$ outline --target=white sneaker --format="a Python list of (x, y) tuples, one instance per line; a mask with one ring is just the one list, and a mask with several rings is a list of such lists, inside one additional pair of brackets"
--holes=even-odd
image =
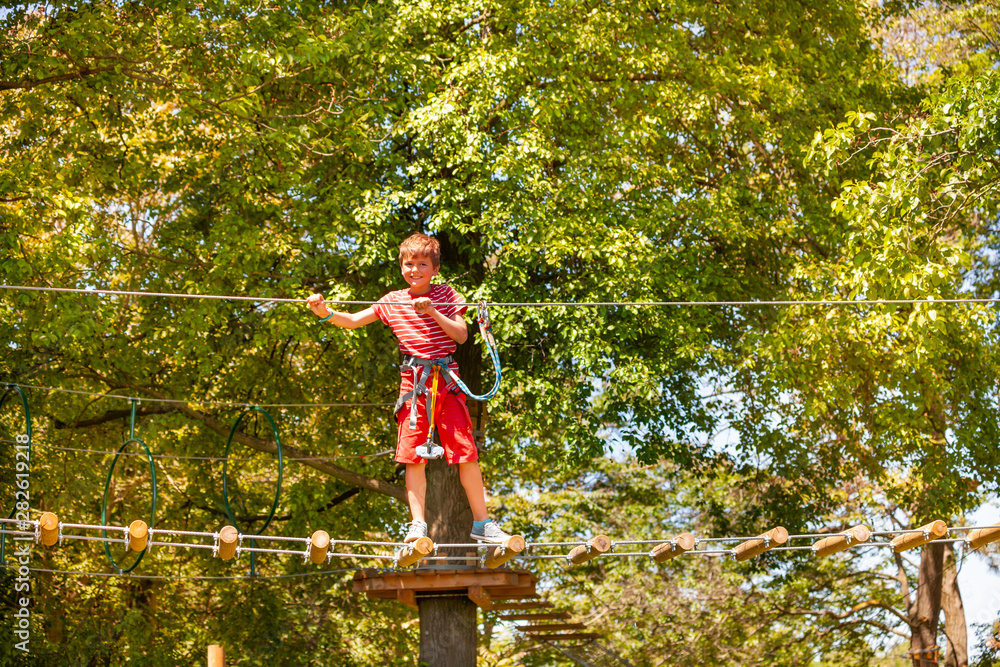
[(408, 531), (404, 539), (404, 543), (414, 542), (427, 535), (427, 523), (415, 521), (410, 523)]
[(489, 520), (483, 527), (481, 532), (477, 533), (474, 526), (470, 536), (474, 539), (478, 541), (494, 544), (501, 544), (512, 536), (503, 531), (495, 521)]

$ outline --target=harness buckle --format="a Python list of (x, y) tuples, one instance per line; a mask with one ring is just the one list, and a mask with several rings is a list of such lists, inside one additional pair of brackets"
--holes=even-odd
[(420, 457), (427, 460), (439, 459), (444, 456), (444, 449), (440, 445), (436, 445), (432, 440), (428, 440), (425, 444), (415, 447), (415, 453)]

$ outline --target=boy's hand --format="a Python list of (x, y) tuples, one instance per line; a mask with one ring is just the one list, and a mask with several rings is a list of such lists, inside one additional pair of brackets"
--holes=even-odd
[(426, 314), (431, 314), (435, 309), (430, 298), (428, 297), (418, 297), (412, 301), (413, 308), (417, 313)]
[(320, 318), (328, 316), (331, 311), (325, 304), (323, 295), (319, 293), (311, 294), (306, 300), (306, 303), (315, 315)]

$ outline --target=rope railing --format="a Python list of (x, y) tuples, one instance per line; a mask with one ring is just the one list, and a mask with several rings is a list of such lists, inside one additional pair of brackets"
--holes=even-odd
[(219, 407), (252, 408), (256, 407), (267, 408), (331, 408), (364, 407), (386, 407), (393, 406), (395, 402), (350, 402), (328, 403), (277, 403), (220, 401), (196, 399), (171, 399), (155, 397), (114, 394), (104, 392), (81, 390), (8, 382), (6, 385), (51, 392), (134, 401), (141, 403), (158, 403), (178, 405), (207, 405)]
[[(363, 460), (382, 458), (393, 454), (395, 449), (382, 451), (372, 454), (325, 456), (283, 457), (283, 461), (318, 461)], [(66, 447), (33, 441), (32, 446), (62, 451), (81, 453), (105, 455), (113, 455), (118, 453), (114, 450), (109, 450)], [(151, 458), (169, 460), (190, 460), (216, 462), (228, 460), (224, 457), (175, 455), (169, 454), (154, 454)], [(250, 462), (265, 463), (273, 461), (273, 459), (259, 458), (245, 458), (229, 457), (228, 462)], [(134, 456), (146, 456), (137, 452), (121, 452), (121, 457)], [(17, 441), (0, 438), (0, 443), (13, 444)]]
[[(834, 306), (944, 304), (991, 304), (1000, 302), (1000, 297), (984, 297), (942, 298), (929, 297), (917, 299), (851, 299), (767, 300), (629, 301), (580, 301), (512, 302), (483, 302), (486, 306), (509, 307), (693, 307), (727, 306), (744, 307), (791, 306)], [(5, 290), (62, 293), (74, 293), (98, 296), (104, 295), (258, 302), (266, 304), (281, 303), (305, 304), (305, 298), (269, 297), (162, 292), (131, 290), (118, 290), (98, 288), (71, 288), (42, 286), (8, 285), (3, 284), (0, 288)], [(371, 306), (380, 302), (367, 300), (325, 300), (324, 303), (345, 306)], [(451, 306), (476, 307), (481, 302), (445, 302), (431, 304), (435, 306)], [(408, 305), (404, 303), (395, 304), (382, 302), (383, 306)]]
[[(337, 559), (392, 560), (400, 567), (408, 567), (422, 561), (434, 562), (479, 561), (486, 566), (495, 567), (510, 560), (567, 560), (576, 565), (597, 558), (651, 558), (659, 563), (680, 554), (731, 557), (741, 561), (765, 552), (808, 551), (820, 556), (857, 548), (893, 548), (897, 553), (927, 544), (960, 542), (972, 551), (1000, 539), (1000, 524), (946, 527), (943, 522), (933, 522), (920, 528), (878, 531), (877, 535), (891, 540), (870, 540), (877, 534), (860, 525), (840, 533), (811, 533), (789, 535), (780, 527), (754, 537), (696, 537), (684, 532), (671, 538), (612, 541), (604, 535), (574, 541), (528, 542), (516, 535), (503, 544), (461, 543), (433, 543), (428, 537), (413, 543), (374, 540), (330, 539), (326, 531), (318, 530), (308, 537), (241, 533), (230, 525), (217, 532), (195, 531), (147, 527), (140, 519), (126, 526), (63, 522), (47, 511), (39, 519), (27, 521), (0, 518), (0, 534), (51, 546), (74, 540), (124, 545), (126, 551), (136, 552), (158, 548), (179, 548), (205, 550), (225, 560), (239, 557), (241, 553), (299, 557), (318, 565)], [(301, 549), (273, 548), (256, 544), (269, 541), (284, 544), (301, 544)], [(650, 551), (620, 550), (616, 548), (631, 545), (658, 545)], [(204, 542), (165, 540), (167, 536), (203, 538)], [(465, 549), (466, 554), (440, 555), (443, 549)], [(716, 543), (739, 543), (731, 548), (705, 548)], [(537, 553), (535, 552), (572, 547), (569, 553)], [(810, 545), (787, 545), (788, 540), (812, 540)], [(101, 531), (98, 536), (69, 531)], [(371, 552), (378, 549), (392, 549), (394, 554)], [(947, 537), (958, 533), (965, 537)], [(108, 535), (109, 531), (122, 537)]]

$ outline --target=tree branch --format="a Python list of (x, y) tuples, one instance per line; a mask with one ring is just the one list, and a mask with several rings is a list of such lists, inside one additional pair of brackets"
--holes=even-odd
[[(282, 442), (283, 455), (293, 458), (302, 459), (301, 463), (357, 487), (373, 491), (405, 502), (405, 492), (403, 488), (377, 479), (371, 478), (322, 460), (309, 458), (309, 454), (302, 450)], [(205, 424), (210, 429), (223, 436), (228, 438), (230, 428), (213, 418), (185, 405), (178, 408), (182, 413)], [(239, 432), (234, 434), (233, 439), (238, 442), (258, 451), (277, 454), (277, 444)]]
[(817, 616), (821, 616), (839, 620), (845, 619), (865, 609), (876, 608), (882, 609), (890, 612), (902, 620), (907, 626), (911, 625), (909, 618), (901, 612), (889, 605), (875, 600), (870, 600), (856, 605), (849, 610), (842, 612), (838, 612), (831, 610), (798, 610), (786, 609), (777, 604), (773, 605), (784, 614), (800, 616), (806, 615)]
[[(121, 419), (129, 418), (131, 415), (131, 409), (123, 410), (110, 410), (106, 412), (101, 416), (86, 420), (79, 421), (69, 424), (56, 420), (55, 425), (55, 429), (66, 429), (87, 427), (94, 426)], [(137, 409), (136, 416), (139, 417), (156, 414), (164, 414), (176, 411), (176, 407), (166, 406), (165, 407), (145, 408)]]
[(24, 89), (28, 89), (47, 84), (77, 79), (81, 79), (87, 76), (114, 70), (114, 67), (110, 67), (92, 68), (88, 68), (65, 74), (52, 76), (42, 79), (18, 81), (0, 81), (0, 90)]

